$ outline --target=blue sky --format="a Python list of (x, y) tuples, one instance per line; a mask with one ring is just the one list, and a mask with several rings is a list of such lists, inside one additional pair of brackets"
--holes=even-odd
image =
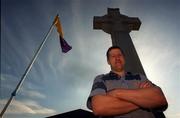
[(106, 61), (105, 55), (107, 48), (111, 46), (111, 39), (109, 35), (100, 30), (93, 30), (93, 17), (106, 15), (108, 7), (115, 8), (119, 8), (122, 14), (132, 17), (139, 17), (142, 23), (139, 31), (132, 31), (130, 34), (147, 76), (150, 80), (161, 87), (165, 94), (169, 103), (169, 108), (164, 112), (168, 118), (180, 118), (180, 92), (180, 62), (179, 47), (180, 41), (179, 37), (180, 31), (180, 2), (177, 0), (96, 0), (1, 0), (1, 68), (0, 91), (0, 112), (10, 95), (15, 88), (30, 61), (49, 29), (56, 15), (59, 14), (63, 28), (66, 41), (72, 46), (72, 50), (64, 55), (61, 51), (59, 45), (58, 34), (54, 28), (46, 43), (17, 95), (8, 109), (4, 117), (13, 118), (36, 118), (48, 116), (65, 112), (81, 108), (87, 110), (86, 105), (86, 100), (90, 91), (94, 77), (99, 74), (109, 72), (109, 67)]

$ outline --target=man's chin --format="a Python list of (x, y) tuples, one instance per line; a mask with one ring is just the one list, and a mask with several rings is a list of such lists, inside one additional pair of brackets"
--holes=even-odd
[(115, 71), (120, 72), (124, 71), (124, 68), (116, 68)]

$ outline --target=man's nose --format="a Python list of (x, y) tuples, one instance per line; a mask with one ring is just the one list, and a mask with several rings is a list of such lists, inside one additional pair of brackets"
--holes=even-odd
[(116, 60), (120, 60), (120, 56), (116, 56)]

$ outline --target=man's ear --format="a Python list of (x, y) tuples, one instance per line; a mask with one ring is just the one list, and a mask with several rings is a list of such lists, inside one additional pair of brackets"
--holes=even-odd
[(107, 58), (107, 62), (110, 66), (110, 63), (108, 59)]

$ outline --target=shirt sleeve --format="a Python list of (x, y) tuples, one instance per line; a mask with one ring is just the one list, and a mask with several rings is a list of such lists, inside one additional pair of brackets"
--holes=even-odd
[(103, 78), (104, 75), (100, 75), (98, 76), (94, 79), (94, 80), (92, 88), (89, 96), (87, 100), (87, 107), (90, 109), (92, 109), (91, 102), (91, 98), (96, 95), (105, 95), (107, 91), (106, 88), (105, 84), (102, 78)]

